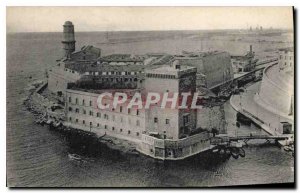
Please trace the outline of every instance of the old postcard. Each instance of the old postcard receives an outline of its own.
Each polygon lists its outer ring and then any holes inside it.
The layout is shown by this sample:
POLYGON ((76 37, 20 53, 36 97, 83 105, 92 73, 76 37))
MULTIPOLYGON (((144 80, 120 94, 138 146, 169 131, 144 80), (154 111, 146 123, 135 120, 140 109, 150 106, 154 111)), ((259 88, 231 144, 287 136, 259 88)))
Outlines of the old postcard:
POLYGON ((6 25, 7 59, 6 63, 7 99, 6 141, 7 163, 7 187, 216 187, 253 185, 294 186, 294 125, 294 44, 293 7, 6 7, 6 25))

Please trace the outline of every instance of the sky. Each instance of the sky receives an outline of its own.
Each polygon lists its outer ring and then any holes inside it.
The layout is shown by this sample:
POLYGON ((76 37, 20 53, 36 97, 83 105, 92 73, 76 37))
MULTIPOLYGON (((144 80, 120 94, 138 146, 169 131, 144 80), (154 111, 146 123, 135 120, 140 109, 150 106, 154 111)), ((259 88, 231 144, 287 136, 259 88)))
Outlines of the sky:
POLYGON ((136 31, 159 30, 195 30, 218 29, 242 29, 259 26, 266 28, 278 28, 293 29, 293 7, 6 7, 6 27, 7 32, 61 32, 63 23, 68 20, 73 22, 75 26, 75 31, 136 31))

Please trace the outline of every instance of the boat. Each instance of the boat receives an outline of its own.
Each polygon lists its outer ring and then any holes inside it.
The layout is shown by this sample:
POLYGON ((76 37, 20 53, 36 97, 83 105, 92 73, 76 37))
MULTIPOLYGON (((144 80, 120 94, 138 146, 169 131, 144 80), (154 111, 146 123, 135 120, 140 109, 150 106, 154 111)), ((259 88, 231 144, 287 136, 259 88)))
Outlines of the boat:
POLYGON ((239 148, 235 147, 232 147, 231 150, 231 155, 234 159, 238 159, 239 157, 239 148))
POLYGON ((285 146, 282 148, 286 151, 292 151, 293 153, 294 149, 294 148, 290 146, 285 146))
POLYGON ((81 161, 82 160, 80 156, 76 154, 68 154, 68 157, 73 160, 81 161))
POLYGON ((230 143, 230 147, 241 148, 242 148, 243 144, 242 142, 238 141, 233 141, 230 143))
POLYGON ((239 148, 239 154, 241 157, 245 157, 245 150, 243 148, 239 148))
POLYGON ((55 128, 59 127, 61 124, 61 122, 54 122, 53 125, 55 128))
POLYGON ((46 121, 46 125, 47 123, 48 125, 52 123, 52 119, 51 121, 50 119, 46 121))

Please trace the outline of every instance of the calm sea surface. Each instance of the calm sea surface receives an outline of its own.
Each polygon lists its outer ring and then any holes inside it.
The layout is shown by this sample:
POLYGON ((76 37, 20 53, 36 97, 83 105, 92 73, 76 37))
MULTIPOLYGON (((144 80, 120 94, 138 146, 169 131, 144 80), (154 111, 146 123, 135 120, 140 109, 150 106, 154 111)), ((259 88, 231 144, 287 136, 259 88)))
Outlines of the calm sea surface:
MULTIPOLYGON (((7 178, 8 186, 35 187, 71 187, 136 186, 160 187, 171 186, 217 186, 247 184, 294 182, 294 157, 275 146, 255 145, 244 148, 247 156, 236 160, 232 158, 224 162, 207 164, 208 160, 204 157, 195 161, 164 164, 143 156, 124 155, 105 148, 106 154, 95 156, 86 154, 82 155, 83 162, 78 162, 70 159, 67 154, 79 151, 70 146, 64 135, 34 123, 34 117, 23 107, 22 103, 28 93, 25 88, 36 80, 43 78, 47 67, 53 64, 62 54, 61 43, 61 33, 24 33, 7 35, 7 150, 7 178)), ((253 44, 254 50, 261 55, 268 55, 264 50, 291 45, 283 41, 289 38, 283 37, 274 38, 271 42, 258 43, 257 38, 252 38, 242 41, 231 41, 221 36, 203 39, 199 33, 193 32, 188 33, 136 32, 116 32, 108 34, 109 38, 120 42, 116 44, 105 44, 107 33, 91 32, 89 33, 76 33, 77 49, 86 44, 91 44, 101 48, 103 54, 120 53, 133 53, 140 54, 151 52, 179 53, 183 50, 201 50, 205 47, 210 49, 227 50, 233 54, 241 54, 247 51, 249 44, 253 44), (138 41, 131 42, 136 36, 138 41)), ((260 129, 243 126, 237 130, 234 125, 235 112, 227 102, 225 106, 228 133, 247 134, 252 132, 263 133, 260 129)))

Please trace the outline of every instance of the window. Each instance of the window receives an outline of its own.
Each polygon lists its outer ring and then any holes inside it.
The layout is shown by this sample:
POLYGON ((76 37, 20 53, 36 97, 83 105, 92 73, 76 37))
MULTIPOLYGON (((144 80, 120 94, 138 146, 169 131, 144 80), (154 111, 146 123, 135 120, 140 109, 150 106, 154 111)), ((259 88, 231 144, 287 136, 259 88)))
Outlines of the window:
POLYGON ((138 126, 140 126, 140 121, 138 119, 136 122, 137 127, 138 126))
POLYGON ((128 130, 128 134, 132 133, 130 132, 132 131, 128 130))
POLYGON ((120 112, 122 112, 122 106, 120 106, 120 112))
POLYGON ((69 98, 69 102, 73 101, 72 100, 70 96, 69 98))
POLYGON ((78 104, 78 98, 76 98, 76 102, 74 103, 78 104))
POLYGON ((130 114, 131 109, 128 109, 128 114, 130 114))
POLYGON ((107 125, 105 125, 105 129, 107 129, 107 125))
POLYGON ((167 119, 166 120, 166 124, 169 124, 169 121, 171 120, 167 119))
POLYGON ((108 121, 109 118, 107 114, 104 114, 104 119, 107 119, 108 121))
POLYGON ((82 105, 85 105, 85 100, 83 98, 82 103, 82 105))
POLYGON ((91 102, 90 100, 89 105, 92 106, 92 101, 91 102))
POLYGON ((101 126, 99 125, 101 124, 97 123, 97 127, 101 126))
POLYGON ((75 112, 78 113, 79 113, 79 109, 77 107, 75 112))
POLYGON ((101 115, 98 111, 97 113, 97 117, 101 117, 101 115))
POLYGON ((69 121, 72 121, 72 117, 69 117, 69 121))
POLYGON ((86 110, 83 110, 83 114, 86 114, 86 110))
POLYGON ((158 118, 156 116, 154 119, 154 123, 157 123, 158 122, 158 118))
POLYGON ((112 128, 113 132, 115 129, 113 126, 112 128))
POLYGON ((69 111, 71 112, 72 111, 72 107, 69 107, 69 111))
POLYGON ((136 115, 139 115, 139 110, 137 108, 136 115))
POLYGON ((92 116, 93 116, 93 112, 91 111, 89 111, 89 115, 92 116))
POLYGON ((190 120, 189 115, 184 115, 183 118, 183 123, 185 127, 189 122, 190 121, 189 118, 190 120))
POLYGON ((85 120, 83 120, 82 123, 85 124, 85 120))
POLYGON ((92 126, 92 122, 90 122, 90 126, 92 126))
POLYGON ((76 119, 76 123, 78 123, 78 119, 76 119))
POLYGON ((124 130, 120 129, 120 133, 121 132, 124 130))
POLYGON ((136 132, 136 136, 139 136, 139 132, 136 132))

